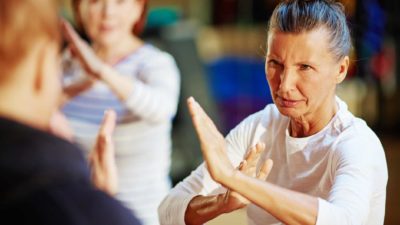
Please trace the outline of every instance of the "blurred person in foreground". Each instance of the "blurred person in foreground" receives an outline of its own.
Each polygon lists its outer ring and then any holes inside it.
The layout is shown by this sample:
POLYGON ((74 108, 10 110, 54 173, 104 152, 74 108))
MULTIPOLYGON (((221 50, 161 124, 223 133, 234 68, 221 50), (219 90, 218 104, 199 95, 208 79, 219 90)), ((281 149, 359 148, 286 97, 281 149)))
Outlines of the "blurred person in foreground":
POLYGON ((179 93, 179 72, 174 60, 170 55, 145 42, 139 38, 146 16, 147 0, 73 0, 72 4, 77 25, 88 37, 90 45, 81 39, 77 33, 67 24, 63 24, 66 37, 69 42, 72 55, 65 54, 64 63, 65 67, 63 79, 67 98, 63 110, 73 130, 74 141, 82 147, 86 154, 93 148, 96 134, 102 119, 103 111, 110 108, 115 110, 118 118, 113 138, 115 142, 116 163, 118 171, 119 183, 116 197, 132 210, 141 220, 146 225, 158 225, 157 208, 161 201, 167 194, 171 188, 169 176, 171 145, 171 138, 172 120, 176 112, 179 93))
POLYGON ((269 22, 265 71, 274 102, 261 111, 250 116, 233 129, 225 139, 218 131, 213 123, 195 100, 191 97, 187 102, 200 141, 205 163, 201 165, 188 177, 176 186, 163 201, 159 208, 160 220, 163 225, 202 224, 224 213, 228 213, 247 206, 248 224, 253 225, 269 224, 368 225, 378 225, 384 222, 386 191, 388 177, 386 160, 383 148, 378 138, 363 120, 355 117, 349 112, 345 103, 335 95, 336 86, 344 80, 349 66, 348 52, 351 47, 351 39, 342 5, 334 1, 326 0, 287 0, 281 2, 275 9, 269 22))
POLYGON ((96 142, 96 148, 91 154, 92 175, 90 173, 81 151, 67 140, 68 130, 56 112, 61 93, 60 49, 61 43, 57 13, 57 5, 52 0, 0 0, 0 140, 0 217, 3 224, 64 224, 87 224, 100 225, 121 224, 139 225, 138 221, 127 208, 123 207, 120 202, 109 196, 116 192, 116 174, 113 159, 113 149, 111 137, 115 115, 112 111, 107 112, 96 142), (91 184, 90 174, 97 187, 109 193, 101 192, 91 184), (58 127, 53 126, 53 119, 57 121, 58 127), (62 137, 50 134, 55 133, 62 137))

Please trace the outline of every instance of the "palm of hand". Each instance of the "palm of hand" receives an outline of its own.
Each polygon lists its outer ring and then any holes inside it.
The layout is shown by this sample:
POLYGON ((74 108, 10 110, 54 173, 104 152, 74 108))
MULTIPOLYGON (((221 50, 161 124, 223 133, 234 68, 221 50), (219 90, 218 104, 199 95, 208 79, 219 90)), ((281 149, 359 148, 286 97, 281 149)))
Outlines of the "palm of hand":
POLYGON ((92 151, 89 157, 89 162, 91 169, 92 182, 97 188, 106 192, 112 195, 116 194, 118 187, 118 182, 117 169, 115 160, 114 149, 114 145, 112 141, 112 134, 115 127, 116 119, 116 114, 113 110, 108 110, 105 114, 103 122, 98 133, 94 149, 92 151))
MULTIPOLYGON (((240 164, 237 169, 244 174, 248 176, 256 178, 261 180, 265 180, 269 173, 272 167, 272 161, 268 160, 264 163, 263 167, 257 170, 257 165, 261 157, 261 155, 265 148, 264 144, 259 143, 255 146, 251 147, 244 159, 240 164)), ((232 211, 246 206, 251 202, 238 193, 229 189, 224 196, 224 202, 228 211, 232 211)))
POLYGON ((204 160, 211 176, 215 181, 219 182, 224 183, 226 177, 230 177, 235 170, 227 156, 226 151, 226 147, 225 140, 212 121, 207 115, 201 107, 193 98, 189 98, 188 103, 189 111, 191 115, 193 123, 199 139, 204 160))
MULTIPOLYGON (((226 152, 226 147, 224 138, 214 124, 201 107, 193 98, 188 98, 188 105, 194 126, 200 141, 202 153, 209 172, 212 178, 223 185, 226 186, 228 179, 236 172, 229 159, 226 152)), ((264 150, 265 146, 264 144, 258 143, 257 145, 251 148, 238 168, 238 170, 248 176, 262 180, 266 179, 272 167, 272 160, 269 159, 262 163, 260 170, 257 172, 257 167, 261 154, 264 150)), ((224 202, 228 213, 229 212, 241 208, 249 204, 248 200, 238 193, 230 190, 228 190, 224 197, 224 202)))
POLYGON ((90 46, 81 38, 79 36, 73 28, 67 22, 63 22, 63 29, 64 33, 69 45, 72 55, 78 59, 81 65, 87 73, 89 75, 96 79, 100 78, 102 69, 104 64, 98 57, 90 46))

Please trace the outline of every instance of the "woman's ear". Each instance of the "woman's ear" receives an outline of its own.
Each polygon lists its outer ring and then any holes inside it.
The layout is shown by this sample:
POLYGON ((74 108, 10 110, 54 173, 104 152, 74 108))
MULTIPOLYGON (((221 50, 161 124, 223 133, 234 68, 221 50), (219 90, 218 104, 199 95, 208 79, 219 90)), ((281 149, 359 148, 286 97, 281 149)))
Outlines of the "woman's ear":
POLYGON ((347 74, 349 66, 350 61, 348 56, 345 56, 339 63, 339 72, 336 77, 336 84, 338 84, 342 82, 345 78, 347 74))

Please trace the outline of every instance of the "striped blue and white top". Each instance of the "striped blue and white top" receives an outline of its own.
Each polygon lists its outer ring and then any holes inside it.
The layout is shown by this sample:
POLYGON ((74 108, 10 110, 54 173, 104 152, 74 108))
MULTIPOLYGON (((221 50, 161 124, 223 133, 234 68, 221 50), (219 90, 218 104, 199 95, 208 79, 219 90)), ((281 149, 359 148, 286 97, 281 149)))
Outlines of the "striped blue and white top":
MULTIPOLYGON (((124 102, 118 99, 114 93, 109 89, 107 85, 99 81, 93 87, 74 98, 66 104, 63 110, 69 121, 74 132, 75 140, 85 151, 86 155, 92 149, 97 132, 105 110, 111 108, 117 112, 117 124, 114 134, 114 138, 119 179, 119 190, 117 197, 128 207, 132 209, 135 215, 141 219, 144 225, 158 225, 157 207, 170 188, 169 174, 171 146, 171 132, 172 120, 176 112, 178 101, 180 85, 180 75, 174 60, 170 55, 150 45, 146 44, 113 66, 121 75, 130 77, 134 83, 134 88, 129 98, 124 102)), ((64 85, 68 85, 84 78, 84 73, 76 62, 70 60, 69 66, 64 73, 64 85)))

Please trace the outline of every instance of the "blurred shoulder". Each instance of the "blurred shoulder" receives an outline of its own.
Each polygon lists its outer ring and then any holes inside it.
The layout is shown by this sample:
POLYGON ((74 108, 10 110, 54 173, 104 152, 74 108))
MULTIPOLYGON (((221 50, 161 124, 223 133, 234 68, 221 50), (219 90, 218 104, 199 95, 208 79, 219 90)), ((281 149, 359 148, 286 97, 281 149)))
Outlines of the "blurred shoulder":
POLYGON ((162 50, 151 44, 146 43, 139 49, 138 49, 137 53, 140 57, 140 58, 145 64, 150 65, 156 65, 162 63, 160 64, 174 65, 176 64, 174 59, 172 55, 167 52, 162 50))

